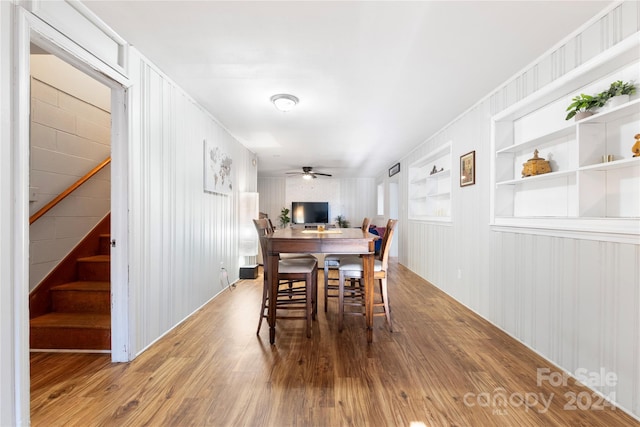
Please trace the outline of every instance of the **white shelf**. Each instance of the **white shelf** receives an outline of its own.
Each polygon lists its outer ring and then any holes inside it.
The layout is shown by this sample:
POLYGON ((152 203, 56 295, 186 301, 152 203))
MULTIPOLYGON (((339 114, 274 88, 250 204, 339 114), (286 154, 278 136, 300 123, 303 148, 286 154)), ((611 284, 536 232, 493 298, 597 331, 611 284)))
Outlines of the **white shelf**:
POLYGON ((450 169, 446 169, 448 170, 443 170, 430 175, 426 177, 426 180, 435 180, 450 177, 450 169))
POLYGON ((564 235, 579 238, 640 244, 640 157, 632 158, 631 148, 635 140, 634 135, 640 132, 640 92, 623 105, 603 109, 595 114, 579 121, 565 121, 565 109, 573 97, 581 93, 598 93, 608 88, 610 83, 617 80, 640 82, 640 40, 616 50, 616 57, 609 55, 595 58, 552 85, 552 91, 534 94, 494 117, 492 125, 492 150, 491 223, 494 230, 553 235, 564 235), (522 165, 536 148, 550 164, 552 172, 528 177, 521 177, 522 165), (616 161, 600 162, 604 155, 613 155, 616 161), (617 63, 616 68, 602 65, 617 63))
POLYGON ((534 217, 496 217, 491 228, 496 231, 501 231, 543 235, 554 237, 561 237, 614 242, 630 244, 638 244, 640 237, 640 226, 637 218, 571 218, 546 217, 542 218, 534 217))
POLYGON ((445 223, 451 223, 451 218, 447 216, 437 216, 427 215, 424 215, 420 216, 415 216, 409 219, 412 220, 424 222, 445 223))
POLYGON ((437 222, 443 222, 450 221, 451 197, 451 142, 448 142, 410 165, 408 178, 409 186, 408 191, 410 195, 409 202, 409 219, 422 221, 427 220, 433 220, 437 222), (432 174, 431 172, 434 168, 441 171, 432 174))
POLYGON ((578 124, 599 123, 607 123, 613 121, 630 114, 631 111, 640 112, 640 99, 636 99, 625 104, 609 109, 603 110, 591 116, 585 118, 577 122, 578 124))
POLYGON ((630 167, 636 167, 640 166, 640 157, 634 157, 636 158, 631 158, 613 161, 611 162, 605 162, 592 165, 584 166, 579 168, 580 171, 606 171, 630 167))
POLYGON ((527 151, 533 151, 533 149, 538 148, 554 141, 560 138, 574 134, 576 132, 574 123, 570 123, 564 127, 545 135, 536 138, 512 145, 496 151, 496 155, 507 154, 512 154, 527 151))
POLYGON ((427 194, 426 198, 427 197, 434 198, 443 198, 450 197, 451 192, 449 191, 441 191, 443 192, 439 192, 427 194))
POLYGON ((427 177, 425 176, 420 176, 422 177, 417 177, 411 180, 410 183, 413 184, 425 184, 427 180, 427 177))
POLYGON ((519 185, 520 184, 549 180, 562 177, 571 175, 575 175, 576 171, 574 169, 569 171, 564 171, 552 172, 544 174, 526 177, 522 177, 511 180, 497 182, 495 186, 519 185))

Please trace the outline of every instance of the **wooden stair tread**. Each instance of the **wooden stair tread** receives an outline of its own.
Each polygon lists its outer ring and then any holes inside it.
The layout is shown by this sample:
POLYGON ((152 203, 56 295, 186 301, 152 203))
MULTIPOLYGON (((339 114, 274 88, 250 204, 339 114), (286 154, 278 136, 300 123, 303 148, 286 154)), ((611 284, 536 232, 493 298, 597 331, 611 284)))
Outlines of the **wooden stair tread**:
POLYGON ((111 325, 110 314, 90 313, 66 313, 52 312, 35 318, 30 321, 31 327, 67 328, 92 329, 110 329, 111 325))
POLYGON ((56 286, 51 288, 51 291, 110 291, 110 282, 104 281, 78 281, 74 282, 71 282, 56 286))
POLYGON ((93 255, 95 256, 90 256, 78 258, 76 262, 110 262, 110 255, 93 255))
POLYGON ((109 350, 111 345, 111 334, 110 255, 111 249, 109 227, 110 215, 100 221, 84 239, 56 267, 50 278, 42 283, 30 297, 30 313, 33 317, 30 321, 30 347, 36 349, 101 350, 109 350))

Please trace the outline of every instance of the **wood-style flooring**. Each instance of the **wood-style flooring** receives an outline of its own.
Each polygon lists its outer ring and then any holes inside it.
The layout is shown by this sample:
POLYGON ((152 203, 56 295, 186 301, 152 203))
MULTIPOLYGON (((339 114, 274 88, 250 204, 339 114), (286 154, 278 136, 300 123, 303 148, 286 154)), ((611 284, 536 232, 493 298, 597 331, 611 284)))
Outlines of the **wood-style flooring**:
POLYGON ((552 386, 547 380, 537 385, 537 368, 559 372, 557 368, 392 260, 390 269, 389 290, 395 332, 389 333, 383 317, 375 317, 374 343, 367 345, 363 318, 347 316, 343 333, 337 332, 337 299, 330 299, 328 314, 320 305, 311 340, 305 337, 304 321, 282 321, 277 325, 276 346, 269 346, 267 325, 256 335, 263 278, 239 281, 235 289, 226 291, 130 363, 112 364, 109 355, 85 354, 34 353, 31 357, 31 425, 36 426, 448 426, 640 426, 638 422, 620 409, 601 404, 599 396, 569 380, 567 385, 552 386))

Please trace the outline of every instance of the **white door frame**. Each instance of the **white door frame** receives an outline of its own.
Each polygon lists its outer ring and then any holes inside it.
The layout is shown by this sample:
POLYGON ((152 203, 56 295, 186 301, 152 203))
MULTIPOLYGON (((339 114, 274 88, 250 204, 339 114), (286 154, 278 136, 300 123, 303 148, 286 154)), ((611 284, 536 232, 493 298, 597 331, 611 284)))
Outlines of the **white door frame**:
POLYGON ((29 183, 30 119, 30 46, 32 42, 57 56, 109 87, 112 93, 111 180, 111 216, 113 238, 118 242, 111 252, 112 360, 116 362, 132 360, 129 330, 128 271, 128 137, 127 106, 129 102, 129 80, 65 36, 24 9, 18 7, 16 13, 15 49, 16 73, 13 78, 15 83, 14 158, 13 176, 15 200, 13 217, 15 234, 14 247, 14 261, 15 273, 13 285, 14 290, 15 348, 16 407, 23 420, 29 420, 29 389, 30 385, 29 368, 29 311, 28 307, 29 285, 29 202, 28 191, 29 183))
MULTIPOLYGON (((397 177, 389 180, 388 185, 389 191, 388 204, 388 208, 389 218, 399 219, 400 207, 399 184, 399 180, 397 177)), ((398 255, 398 248, 399 244, 400 234, 399 230, 396 230, 394 234, 395 237, 392 242, 390 250, 390 256, 397 257, 398 255)))

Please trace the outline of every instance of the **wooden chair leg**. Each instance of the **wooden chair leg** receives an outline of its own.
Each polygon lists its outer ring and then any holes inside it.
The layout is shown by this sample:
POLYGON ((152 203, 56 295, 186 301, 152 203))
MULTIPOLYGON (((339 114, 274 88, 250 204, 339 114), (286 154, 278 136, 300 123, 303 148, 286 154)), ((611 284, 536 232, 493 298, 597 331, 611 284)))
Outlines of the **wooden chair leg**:
POLYGON ((313 318, 313 274, 307 274, 305 282, 306 294, 306 333, 308 338, 311 338, 311 329, 313 318))
POLYGON ((259 335, 259 334, 261 327, 262 322, 265 315, 264 314, 265 309, 268 295, 267 283, 266 280, 263 284, 263 292, 261 309, 260 313, 259 322, 256 334, 259 335))
POLYGON ((344 284, 345 280, 344 273, 340 270, 339 277, 339 284, 338 307, 339 307, 338 314, 338 330, 341 332, 343 329, 344 307, 344 284))
POLYGON ((329 270, 327 262, 325 260, 324 269, 324 311, 327 312, 328 296, 329 276, 329 270))
POLYGON ((314 321, 317 317, 318 301, 318 290, 317 269, 314 269, 313 274, 312 272, 313 298, 313 317, 314 321))
POLYGON ((392 325, 388 300, 387 284, 387 280, 385 276, 385 278, 380 279, 380 284, 382 299, 384 307, 385 315, 389 328, 390 332, 392 332, 392 325))

